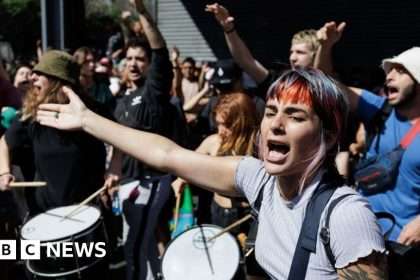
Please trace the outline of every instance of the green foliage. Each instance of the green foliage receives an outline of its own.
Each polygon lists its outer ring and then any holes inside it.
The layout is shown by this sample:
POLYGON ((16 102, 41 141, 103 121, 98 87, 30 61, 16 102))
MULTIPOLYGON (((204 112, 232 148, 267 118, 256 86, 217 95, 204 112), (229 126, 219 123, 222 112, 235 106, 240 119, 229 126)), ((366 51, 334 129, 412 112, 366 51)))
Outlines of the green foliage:
POLYGON ((13 16, 23 12, 27 7, 30 1, 31 2, 33 1, 29 0, 3 0, 3 8, 5 9, 13 16))
POLYGON ((114 2, 110 5, 108 5, 103 2, 95 0, 85 0, 86 11, 86 15, 87 19, 93 18, 94 19, 100 17, 104 17, 111 18, 114 20, 118 19, 119 16, 121 12, 117 5, 114 2))
MULTIPOLYGON (((16 55, 26 59, 35 56, 36 41, 41 38, 41 13, 40 4, 41 0, 0 0, 0 34, 5 39, 11 43, 16 55)), ((83 27, 78 36, 77 44, 98 47, 106 46, 106 40, 110 33, 110 26, 118 25, 119 17, 121 12, 117 5, 113 4, 109 6, 98 0, 84 0, 86 11, 85 21, 79 22, 83 27)))
POLYGON ((0 0, 0 16, 1 20, 0 29, 0 34, 11 43, 16 54, 21 55, 27 58, 34 55, 35 51, 35 41, 41 37, 40 6, 39 0, 0 0))

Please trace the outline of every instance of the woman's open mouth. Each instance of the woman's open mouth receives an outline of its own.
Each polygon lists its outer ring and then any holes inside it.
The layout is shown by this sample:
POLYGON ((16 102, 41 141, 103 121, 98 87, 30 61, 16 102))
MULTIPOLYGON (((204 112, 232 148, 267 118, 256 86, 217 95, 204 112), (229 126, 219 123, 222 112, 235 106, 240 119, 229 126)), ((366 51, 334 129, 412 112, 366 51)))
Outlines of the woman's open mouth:
POLYGON ((285 159, 288 154, 290 150, 290 146, 287 144, 282 142, 272 141, 269 140, 267 144, 268 152, 268 156, 267 160, 270 161, 281 161, 285 159))

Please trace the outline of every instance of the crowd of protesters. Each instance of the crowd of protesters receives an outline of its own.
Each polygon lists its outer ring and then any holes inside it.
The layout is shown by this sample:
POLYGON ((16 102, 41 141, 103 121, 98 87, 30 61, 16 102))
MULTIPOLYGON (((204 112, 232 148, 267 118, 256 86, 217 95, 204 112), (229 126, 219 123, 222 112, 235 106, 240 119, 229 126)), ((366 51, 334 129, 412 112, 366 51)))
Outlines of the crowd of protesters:
MULTIPOLYGON (((215 4, 204 7, 214 17, 225 37, 232 59, 201 63, 190 57, 184 57, 176 47, 169 49, 162 35, 141 0, 131 0, 136 13, 122 12, 123 31, 110 36, 106 53, 101 58, 93 48, 81 47, 71 52, 35 49, 37 60, 15 63, 8 58, 0 64, 0 239, 19 238, 19 227, 35 215, 56 207, 78 203, 103 186, 107 186, 94 203, 102 210, 109 237, 109 268, 116 269, 121 262, 126 280, 160 279, 160 259, 170 239, 169 225, 176 197, 180 197, 186 182, 194 187, 196 223, 226 226, 257 209, 259 224, 255 256, 266 276, 238 273, 235 279, 297 279, 296 260, 307 209, 325 185, 335 185, 331 200, 343 197, 329 217, 323 208, 321 221, 330 220, 329 241, 315 239, 317 249, 307 261, 302 275, 308 279, 387 279, 396 277, 387 265, 385 240, 416 249, 420 244, 420 158, 416 150, 420 141, 420 47, 412 47, 392 58, 384 59, 382 65, 386 78, 382 87, 375 93, 341 83, 333 67, 332 50, 344 34, 346 23, 327 22, 320 28, 299 31, 291 39, 289 68, 281 72, 268 69, 255 59, 235 28, 235 20, 223 6, 215 4), (121 188, 134 182, 138 185, 121 204, 122 216, 115 212, 115 201, 121 188), (46 181, 46 187, 22 191, 9 187, 12 181, 46 181), (374 217, 379 211, 393 215, 392 222, 374 217), (138 202, 146 192, 148 197, 138 202)), ((4 262, 0 267, 6 278, 31 277, 19 262, 4 262)), ((230 231, 244 248, 248 224, 230 231)))

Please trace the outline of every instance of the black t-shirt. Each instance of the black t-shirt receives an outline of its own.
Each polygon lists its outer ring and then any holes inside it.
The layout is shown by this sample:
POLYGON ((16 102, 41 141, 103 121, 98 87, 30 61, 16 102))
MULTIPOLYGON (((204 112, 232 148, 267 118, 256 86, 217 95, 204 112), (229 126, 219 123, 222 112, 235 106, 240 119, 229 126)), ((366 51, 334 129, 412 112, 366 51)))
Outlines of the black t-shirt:
POLYGON ((105 165, 105 148, 103 143, 86 133, 77 131, 60 131, 54 128, 46 127, 34 122, 28 121, 23 122, 16 119, 11 126, 5 133, 5 138, 12 155, 20 150, 29 146, 32 147, 36 170, 35 180, 46 181, 48 186, 39 188, 35 192, 36 205, 30 205, 31 212, 34 214, 37 212, 44 211, 50 208, 72 204, 80 202, 103 185, 103 181, 105 165))
MULTIPOLYGON (((172 83, 173 74, 168 52, 166 48, 152 50, 152 57, 147 76, 142 86, 133 91, 128 94, 124 91, 117 99, 117 103, 114 115, 115 119, 121 124, 136 129, 156 133, 171 138, 172 134, 173 125, 171 121, 173 119, 171 115, 174 111, 173 106, 170 102, 170 91, 172 83)), ((122 182, 147 176, 157 176, 163 174, 146 166, 131 156, 123 155, 122 170, 122 182)))

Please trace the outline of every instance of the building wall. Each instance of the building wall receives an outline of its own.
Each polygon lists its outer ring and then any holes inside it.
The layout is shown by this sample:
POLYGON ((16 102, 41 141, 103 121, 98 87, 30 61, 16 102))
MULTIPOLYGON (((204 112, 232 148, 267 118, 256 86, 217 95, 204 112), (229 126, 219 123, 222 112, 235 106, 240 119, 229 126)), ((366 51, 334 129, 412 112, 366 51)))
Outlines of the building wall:
POLYGON ((215 60, 215 56, 213 51, 204 37, 200 29, 187 10, 183 3, 179 0, 160 0, 155 2, 156 4, 156 19, 159 27, 170 49, 176 46, 180 50, 182 58, 183 57, 191 56, 198 61, 208 61, 215 60))

